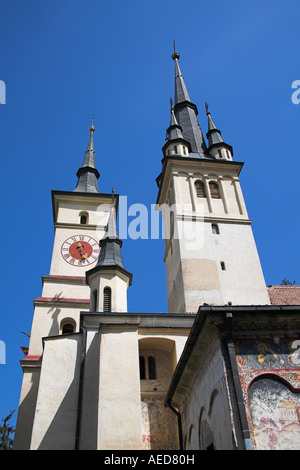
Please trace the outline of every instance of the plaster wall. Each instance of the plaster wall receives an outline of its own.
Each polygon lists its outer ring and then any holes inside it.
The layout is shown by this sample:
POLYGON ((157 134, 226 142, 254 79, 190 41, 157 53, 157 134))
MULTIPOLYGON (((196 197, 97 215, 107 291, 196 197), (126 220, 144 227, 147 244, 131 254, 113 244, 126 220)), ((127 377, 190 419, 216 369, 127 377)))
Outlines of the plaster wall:
MULTIPOLYGON (((185 447, 188 450, 204 450, 213 444, 215 450, 232 450, 235 446, 233 431, 232 418, 228 396, 228 389, 226 377, 226 370, 221 350, 220 345, 214 344, 211 349, 207 358, 201 369, 198 370, 192 387, 188 390, 185 399, 186 404, 182 414, 183 432, 185 447)), ((198 367, 195 363, 193 367, 198 367)))
MULTIPOLYGON (((31 332, 29 351, 29 355, 40 356, 43 352, 43 347, 42 338, 49 336, 59 335, 61 332, 61 322, 65 319, 70 319, 74 321, 76 326, 76 331, 79 331, 79 325, 80 311, 84 310, 83 305, 71 305, 65 306, 57 301, 57 304, 47 304, 44 306, 38 304, 35 308, 31 332)), ((88 310, 88 308, 84 307, 88 310)))
POLYGON ((32 433, 31 446, 31 450, 74 450, 75 446, 76 425, 78 404, 79 374, 80 367, 81 335, 76 335, 48 338, 45 343, 37 401, 32 433))
POLYGON ((18 413, 13 445, 13 450, 29 450, 30 446, 33 422, 35 411, 40 375, 40 367, 28 367, 23 367, 23 378, 20 398, 19 402, 18 413), (22 423, 26 423, 26 426, 22 426, 22 423))
POLYGON ((139 450, 142 446, 142 430, 139 369, 139 361, 137 331, 137 326, 131 325, 125 326, 111 325, 102 327, 100 355, 99 397, 98 412, 98 441, 97 448, 104 450, 128 450, 132 449, 139 450))
POLYGON ((165 257, 167 277, 168 307, 170 312, 197 312, 199 305, 206 303, 216 305, 230 303, 237 305, 270 304, 269 298, 257 250, 242 193, 237 173, 228 174, 228 168, 214 173, 208 169, 205 173, 197 171, 184 172, 175 167, 170 178, 170 186, 167 204, 174 209, 174 216, 166 211, 164 215, 165 233, 170 224, 170 238, 165 241, 166 248, 165 257), (197 198, 195 182, 199 179, 205 183, 207 198, 197 198), (210 181, 218 182, 220 199, 211 198, 208 186, 210 181), (215 234, 212 230, 212 224, 217 225, 219 233, 215 234))
POLYGON ((91 301, 92 309, 94 309, 93 302, 93 293, 96 288, 98 295, 98 304, 97 311, 101 312, 103 311, 104 297, 104 291, 105 287, 111 287, 111 312, 127 312, 127 298, 128 278, 124 276, 116 270, 111 272, 107 271, 108 272, 100 271, 100 275, 96 273, 93 277, 90 278, 90 283, 91 287, 90 291, 91 295, 91 301))
POLYGON ((49 281, 44 281, 43 286, 42 293, 42 297, 57 299, 71 298, 74 299, 90 299, 90 290, 89 286, 85 284, 85 281, 70 281, 66 279, 65 281, 57 281, 53 280, 49 281))

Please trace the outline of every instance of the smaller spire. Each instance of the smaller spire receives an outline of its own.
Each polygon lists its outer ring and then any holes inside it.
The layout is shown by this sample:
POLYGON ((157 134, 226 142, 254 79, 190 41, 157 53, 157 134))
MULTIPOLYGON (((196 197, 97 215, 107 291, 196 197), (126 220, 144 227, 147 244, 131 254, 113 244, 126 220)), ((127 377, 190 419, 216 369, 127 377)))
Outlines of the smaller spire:
POLYGON ((225 152, 229 156, 225 159, 232 159, 233 151, 232 147, 228 144, 224 142, 221 132, 216 126, 212 119, 210 111, 209 112, 207 101, 205 104, 206 112, 208 119, 208 131, 206 135, 209 143, 208 152, 215 157, 219 154, 218 158, 225 158, 222 152, 221 148, 224 148, 231 153, 225 152))
POLYGON ((104 236, 99 242, 100 248, 100 254, 96 266, 89 271, 86 272, 87 279, 90 274, 98 270, 111 269, 117 269, 128 276, 130 286, 132 282, 132 274, 125 269, 123 262, 121 251, 122 241, 119 237, 117 232, 115 208, 113 204, 109 214, 108 222, 104 236))
POLYGON ((100 175, 96 167, 95 160, 94 139, 93 135, 95 130, 94 123, 94 115, 92 119, 92 124, 89 129, 90 133, 89 141, 85 155, 82 165, 77 172, 78 181, 76 187, 74 191, 79 192, 98 193, 98 184, 97 180, 99 179, 100 175))
POLYGON ((207 136, 209 144, 210 147, 213 144, 222 143, 224 142, 220 130, 218 130, 213 121, 211 117, 211 114, 208 108, 208 103, 206 102, 205 104, 206 112, 208 119, 208 129, 207 136))
POLYGON ((179 125, 174 111, 172 98, 170 98, 170 114, 171 112, 170 124, 166 132, 166 142, 162 149, 165 156, 168 148, 171 143, 173 144, 180 143, 188 149, 189 153, 191 149, 189 142, 184 139, 181 126, 179 125))
POLYGON ((173 101, 171 97, 170 99, 170 112, 171 114, 170 125, 167 131, 167 140, 170 141, 170 140, 183 139, 182 130, 181 126, 179 125, 175 115, 173 105, 173 101))

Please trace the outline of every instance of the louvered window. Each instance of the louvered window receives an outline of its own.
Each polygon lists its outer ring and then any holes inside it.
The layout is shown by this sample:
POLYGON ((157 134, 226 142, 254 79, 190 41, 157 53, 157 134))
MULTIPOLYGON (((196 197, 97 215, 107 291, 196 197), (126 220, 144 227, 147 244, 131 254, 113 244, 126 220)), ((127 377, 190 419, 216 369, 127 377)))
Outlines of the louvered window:
POLYGON ((209 185, 210 190, 211 198, 219 199, 221 198, 219 190, 219 188, 218 184, 214 182, 210 182, 209 185))
POLYGON ((103 305, 103 311, 106 312, 111 312, 111 289, 108 287, 106 287, 105 289, 104 287, 103 305))
POLYGON ((202 181, 198 180, 195 183, 195 185, 197 197, 201 198, 205 198, 206 196, 204 183, 202 181))
POLYGON ((96 288, 93 292, 93 310, 96 311, 97 311, 98 305, 98 292, 96 288))

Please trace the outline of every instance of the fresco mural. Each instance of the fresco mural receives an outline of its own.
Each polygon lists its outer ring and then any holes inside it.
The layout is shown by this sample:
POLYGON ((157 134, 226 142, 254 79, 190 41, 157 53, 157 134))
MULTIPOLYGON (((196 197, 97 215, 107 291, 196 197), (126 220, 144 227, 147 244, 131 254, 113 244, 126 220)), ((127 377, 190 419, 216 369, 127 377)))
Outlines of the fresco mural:
POLYGON ((276 378, 262 376, 250 385, 248 395, 249 404, 252 421, 254 438, 256 449, 261 450, 300 450, 300 393, 294 393, 283 383, 279 382, 276 378))
POLYGON ((155 399, 151 397, 143 397, 141 401, 142 413, 142 427, 143 431, 142 438, 142 450, 175 450, 178 448, 177 421, 175 414, 170 409, 165 407, 163 399, 165 397, 155 399))
POLYGON ((284 449, 293 450, 300 450, 300 339, 277 339, 275 340, 245 340, 236 342, 236 356, 244 399, 247 406, 248 419, 254 447, 260 450, 280 450, 284 449))

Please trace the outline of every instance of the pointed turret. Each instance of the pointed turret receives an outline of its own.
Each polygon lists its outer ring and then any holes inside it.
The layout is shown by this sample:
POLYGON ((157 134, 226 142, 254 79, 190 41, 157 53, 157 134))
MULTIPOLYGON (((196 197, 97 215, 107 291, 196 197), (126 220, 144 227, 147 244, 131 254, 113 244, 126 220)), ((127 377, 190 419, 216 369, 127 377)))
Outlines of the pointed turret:
POLYGON ((165 156, 168 155, 175 155, 188 156, 190 151, 191 151, 191 147, 188 141, 183 138, 182 129, 177 120, 174 111, 172 99, 170 98, 171 107, 170 110, 171 114, 170 125, 167 130, 166 138, 166 142, 162 149, 165 156))
POLYGON ((197 154, 202 158, 207 158, 206 152, 207 148, 197 117, 198 113, 197 106, 193 103, 192 103, 180 69, 178 61, 181 55, 174 50, 172 58, 175 62, 175 99, 174 110, 176 118, 182 130, 183 138, 190 143, 192 153, 197 154))
POLYGON ((94 139, 93 134, 95 130, 93 123, 90 129, 90 136, 88 145, 82 165, 77 172, 78 181, 76 187, 74 191, 79 192, 98 193, 98 181, 100 175, 96 167, 95 160, 94 139))
POLYGON ((86 283, 91 287, 91 292, 90 311, 120 312, 127 312, 127 289, 132 283, 132 279, 133 275, 125 269, 121 253, 122 241, 118 236, 116 225, 116 219, 115 208, 113 205, 110 212, 106 231, 104 236, 100 241, 100 254, 96 266, 86 272, 86 283))
POLYGON ((120 268, 125 271, 121 251, 122 244, 122 240, 118 237, 116 225, 116 220, 115 209, 113 205, 110 213, 107 226, 105 235, 99 244, 101 249, 100 254, 96 267, 116 267, 120 268))
POLYGON ((208 116, 208 128, 207 137, 209 145, 208 152, 215 158, 228 160, 232 160, 233 150, 231 146, 224 142, 221 132, 216 126, 212 119, 210 111, 208 109, 208 105, 209 104, 205 103, 207 118, 208 116))

